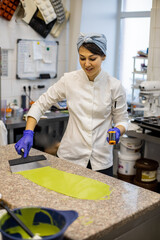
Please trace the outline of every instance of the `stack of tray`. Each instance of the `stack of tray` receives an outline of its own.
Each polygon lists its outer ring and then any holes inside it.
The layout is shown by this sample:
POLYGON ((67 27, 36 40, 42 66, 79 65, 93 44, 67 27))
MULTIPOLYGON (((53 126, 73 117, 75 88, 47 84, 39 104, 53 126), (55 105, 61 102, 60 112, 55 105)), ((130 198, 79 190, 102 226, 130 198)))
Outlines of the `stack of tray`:
POLYGON ((144 130, 146 129, 156 132, 160 132, 160 117, 152 116, 148 117, 137 117, 132 121, 139 124, 138 125, 144 129, 144 130))

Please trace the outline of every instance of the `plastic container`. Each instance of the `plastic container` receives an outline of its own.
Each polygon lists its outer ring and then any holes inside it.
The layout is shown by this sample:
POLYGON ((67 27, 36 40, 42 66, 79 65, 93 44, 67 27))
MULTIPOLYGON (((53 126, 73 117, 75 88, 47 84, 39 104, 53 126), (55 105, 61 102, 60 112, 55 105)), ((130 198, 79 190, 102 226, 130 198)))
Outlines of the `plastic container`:
POLYGON ((119 157, 118 166, 118 171, 120 174, 127 175, 135 175, 136 173, 135 165, 136 161, 136 160, 141 158, 141 154, 140 153, 136 153, 133 155, 124 155, 120 153, 122 152, 118 152, 118 159, 119 157))
POLYGON ((0 108, 1 114, 1 119, 4 123, 6 119, 6 112, 7 104, 7 100, 0 100, 1 102, 1 110, 0 108))
POLYGON ((157 181, 160 182, 160 168, 158 168, 157 173, 157 181))
POLYGON ((6 118, 8 118, 12 117, 12 109, 10 108, 6 108, 6 118))
MULTIPOLYGON (((75 211, 61 211, 49 208, 39 207, 28 207, 26 208, 18 208, 13 210, 16 214, 34 234, 40 233, 39 234, 39 236, 43 238, 45 240, 59 240, 63 239, 63 237, 64 233, 70 224, 78 217, 78 213, 75 211)), ((0 219, 0 231, 2 235, 2 239, 5 240, 13 240, 28 239, 30 238, 27 233, 26 234, 13 218, 12 219, 8 213, 5 213, 0 219)))
POLYGON ((135 180, 137 179, 135 177, 133 183, 138 186, 149 190, 157 192, 158 188, 158 184, 157 180, 156 180, 152 182, 148 182, 150 183, 146 182, 146 183, 135 180))
POLYGON ((19 113, 20 109, 18 106, 14 105, 12 107, 13 116, 14 118, 19 117, 19 113))
POLYGON ((128 175, 120 174, 118 171, 117 173, 118 179, 122 180, 129 183, 133 183, 134 177, 136 175, 128 175))
POLYGON ((121 139, 120 146, 120 150, 121 154, 126 155, 126 154, 129 155, 133 155, 138 152, 140 152, 141 146, 142 148, 142 144, 141 140, 134 137, 129 137, 126 135, 124 135, 121 139))
POLYGON ((157 161, 145 158, 139 160, 137 160, 135 165, 136 171, 136 175, 135 177, 136 181, 140 182, 149 183, 157 180, 157 170, 159 165, 157 161))

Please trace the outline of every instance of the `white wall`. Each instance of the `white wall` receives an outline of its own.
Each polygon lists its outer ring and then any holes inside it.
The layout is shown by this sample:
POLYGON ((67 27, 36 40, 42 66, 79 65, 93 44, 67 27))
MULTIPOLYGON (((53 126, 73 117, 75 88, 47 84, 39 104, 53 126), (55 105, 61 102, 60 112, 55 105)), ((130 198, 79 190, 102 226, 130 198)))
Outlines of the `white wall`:
POLYGON ((77 69, 78 56, 76 44, 77 38, 80 32, 95 32, 104 33, 107 38, 107 58, 103 64, 103 68, 107 71, 114 76, 114 71, 116 60, 116 41, 117 15, 118 1, 116 0, 108 1, 110 0, 63 0, 63 2, 66 7, 70 12, 70 21, 69 21, 58 39, 55 39, 50 35, 47 36, 46 40, 59 40, 58 68, 58 75, 56 79, 46 80, 36 80, 32 81, 26 80, 16 80, 16 40, 19 38, 30 39, 34 39, 38 40, 43 39, 39 34, 35 32, 32 28, 24 23, 20 18, 15 21, 14 15, 10 23, 1 17, 0 18, 0 31, 4 33, 0 35, 0 45, 4 48, 10 49, 8 53, 9 66, 9 75, 6 77, 2 76, 2 99, 7 99, 7 103, 13 102, 13 100, 17 98, 19 106, 21 103, 20 97, 23 93, 23 86, 29 86, 37 85, 41 84, 47 86, 42 90, 32 90, 31 97, 35 100, 51 85, 56 81, 62 76, 64 72, 73 70, 77 69))
MULTIPOLYGON (((147 78, 148 81, 160 81, 160 0, 153 0, 151 14, 150 34, 149 51, 148 59, 147 78)), ((159 167, 160 165, 159 149, 160 145, 159 144, 155 144, 146 141, 145 146, 145 157, 148 158, 159 161, 159 167)))
MULTIPOLYGON (((36 32, 20 18, 16 19, 14 14, 10 22, 1 17, 0 18, 0 46, 4 49, 8 49, 8 76, 2 76, 1 88, 1 92, 2 98, 7 100, 7 104, 13 102, 14 98, 18 101, 18 105, 21 106, 21 96, 24 92, 23 91, 23 86, 29 86, 33 87, 33 85, 37 86, 38 85, 45 85, 45 89, 40 90, 36 89, 31 91, 31 99, 35 100, 50 86, 62 76, 64 72, 68 71, 68 46, 69 38, 68 40, 69 22, 65 27, 58 38, 54 38, 49 34, 45 39, 48 40, 54 40, 59 41, 58 60, 58 70, 56 79, 42 80, 36 80, 32 81, 28 80, 20 80, 16 79, 16 57, 17 53, 16 44, 17 39, 21 38, 22 39, 32 39, 39 40, 44 39, 36 32)), ((69 0, 64 0, 64 5, 67 9, 69 5, 69 0)))
POLYGON ((148 59, 148 64, 147 75, 147 79, 151 81, 160 81, 160 0, 153 0, 152 8, 151 12, 151 16, 150 35, 149 52, 148 59))
POLYGON ((79 35, 80 29, 81 18, 82 12, 82 0, 70 0, 70 21, 69 34, 70 38, 69 43, 69 71, 73 71, 77 69, 77 61, 78 57, 77 44, 76 46, 77 39, 79 35))
MULTIPOLYGON (((24 80, 16 80, 16 41, 18 38, 35 39, 42 39, 42 37, 34 31, 31 27, 27 25, 19 18, 15 23, 15 17, 9 22, 0 17, 0 45, 4 48, 10 49, 9 52, 9 75, 6 77, 2 76, 2 99, 7 99, 8 103, 14 101, 12 100, 17 99, 20 105, 20 95, 22 94, 23 86, 45 84, 46 88, 41 91, 39 90, 34 90, 31 97, 35 100, 44 91, 60 77, 65 72, 74 70, 77 68, 78 56, 76 46, 76 42, 79 32, 95 32, 104 33, 107 38, 107 57, 102 67, 112 75, 115 76, 116 55, 117 24, 118 0, 111 0, 113 1, 105 0, 63 0, 65 6, 70 12, 70 22, 66 26, 58 39, 54 39, 51 35, 47 36, 46 40, 59 40, 58 69, 58 74, 57 79, 32 81, 24 80)), ((160 72, 159 50, 160 48, 159 22, 160 10, 160 0, 153 0, 153 3, 151 19, 151 25, 150 40, 149 55, 148 78, 150 80, 159 80, 160 72)))
POLYGON ((83 0, 82 8, 82 12, 81 25, 80 31, 86 33, 104 33, 107 39, 107 57, 104 63, 103 64, 103 68, 112 75, 114 76, 115 59, 116 53, 115 54, 116 48, 116 41, 117 21, 118 1, 116 0, 111 0, 113 1, 107 0, 83 0))

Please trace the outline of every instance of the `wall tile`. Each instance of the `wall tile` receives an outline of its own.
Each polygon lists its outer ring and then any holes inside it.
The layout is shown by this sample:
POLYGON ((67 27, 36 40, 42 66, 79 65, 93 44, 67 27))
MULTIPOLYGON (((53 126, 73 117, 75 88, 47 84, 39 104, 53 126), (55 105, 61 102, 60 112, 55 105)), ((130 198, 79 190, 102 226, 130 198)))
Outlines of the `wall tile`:
POLYGON ((160 28, 160 8, 158 8, 156 12, 156 28, 160 28))
POLYGON ((153 48, 154 46, 155 32, 156 29, 152 27, 151 29, 150 27, 150 32, 149 45, 149 49, 153 48))
POLYGON ((59 61, 58 72, 58 77, 59 79, 62 75, 63 77, 63 74, 67 71, 66 66, 66 61, 59 61), (62 71, 62 69, 63 69, 63 70, 62 71))
POLYGON ((59 45, 58 51, 59 53, 59 61, 65 61, 67 56, 66 55, 66 45, 59 45))
POLYGON ((3 77, 1 81, 2 90, 3 89, 5 90, 1 91, 2 99, 6 99, 7 101, 7 105, 9 103, 8 98, 8 97, 12 95, 12 88, 10 79, 8 79, 4 77, 3 77))
POLYGON ((150 35, 149 52, 148 67, 147 72, 147 76, 148 80, 156 80, 160 81, 160 0, 153 0, 152 5, 151 18, 150 35))
POLYGON ((157 7, 157 0, 152 0, 152 9, 157 7))
POLYGON ((151 16, 150 27, 151 29, 155 27, 156 27, 156 12, 157 10, 153 8, 152 8, 151 12, 151 16))
POLYGON ((153 67, 155 68, 159 67, 160 69, 160 48, 154 48, 153 55, 153 67))
POLYGON ((156 81, 160 81, 160 67, 154 67, 153 70, 153 79, 151 80, 156 81))
POLYGON ((160 28, 156 28, 155 30, 154 39, 154 47, 159 48, 160 48, 160 28))
POLYGON ((160 10, 160 0, 156 0, 157 2, 157 8, 159 8, 160 10))
POLYGON ((152 80, 153 76, 153 71, 152 67, 148 67, 147 70, 147 80, 150 81, 152 80))
POLYGON ((152 68, 153 66, 153 60, 154 48, 153 47, 149 47, 148 61, 148 66, 152 68))

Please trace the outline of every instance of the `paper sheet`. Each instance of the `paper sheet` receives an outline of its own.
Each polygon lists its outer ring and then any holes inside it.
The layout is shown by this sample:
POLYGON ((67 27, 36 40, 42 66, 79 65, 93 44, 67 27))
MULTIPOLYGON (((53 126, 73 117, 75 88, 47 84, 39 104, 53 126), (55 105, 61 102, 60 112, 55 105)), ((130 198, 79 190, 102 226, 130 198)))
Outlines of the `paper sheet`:
POLYGON ((42 54, 43 50, 43 49, 45 45, 42 41, 42 43, 38 41, 35 41, 32 43, 33 47, 33 59, 36 60, 42 60, 43 58, 42 54))
POLYGON ((111 193, 110 186, 106 184, 96 180, 74 174, 69 173, 62 171, 49 167, 45 167, 41 168, 19 172, 17 173, 20 174, 31 181, 41 186, 59 193, 76 198, 82 199, 95 200, 104 200, 109 197, 111 193))
POLYGON ((34 67, 32 55, 25 54, 24 57, 24 64, 25 62, 24 67, 24 73, 33 73, 34 71, 34 67))

